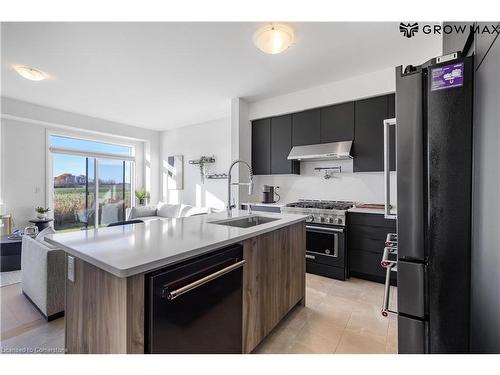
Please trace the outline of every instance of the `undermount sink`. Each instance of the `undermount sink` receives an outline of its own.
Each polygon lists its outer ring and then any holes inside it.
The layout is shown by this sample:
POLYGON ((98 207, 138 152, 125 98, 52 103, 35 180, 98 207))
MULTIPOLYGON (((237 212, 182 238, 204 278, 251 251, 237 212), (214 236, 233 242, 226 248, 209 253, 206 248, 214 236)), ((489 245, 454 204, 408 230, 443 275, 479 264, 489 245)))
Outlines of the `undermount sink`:
POLYGON ((229 226, 243 228, 247 228, 279 220, 278 218, 274 218, 259 216, 249 216, 247 217, 233 218, 216 221, 210 223, 214 224, 229 226))

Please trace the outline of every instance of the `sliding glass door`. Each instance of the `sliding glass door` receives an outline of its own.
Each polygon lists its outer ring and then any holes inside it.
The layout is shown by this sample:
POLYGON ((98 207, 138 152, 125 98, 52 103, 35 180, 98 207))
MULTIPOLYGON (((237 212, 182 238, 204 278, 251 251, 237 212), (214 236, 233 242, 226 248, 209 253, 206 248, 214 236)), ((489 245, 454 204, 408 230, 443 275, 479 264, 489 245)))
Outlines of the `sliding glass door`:
POLYGON ((125 220, 126 216, 126 209, 130 207, 131 200, 130 193, 131 189, 130 170, 130 162, 108 159, 98 159, 99 183, 99 202, 100 210, 99 225, 104 226, 116 222, 125 220))
POLYGON ((55 154, 53 157, 53 170, 54 174, 53 183, 53 188, 54 194, 53 198, 54 228, 57 230, 69 230, 84 227, 88 228, 94 225, 95 221, 94 210, 95 212, 95 159, 73 155, 55 154))
MULTIPOLYGON (((53 194, 54 228, 59 231, 66 230, 88 229, 96 226, 106 226, 111 223, 125 220, 127 211, 131 206, 132 200, 133 168, 134 162, 128 158, 121 159, 118 155, 112 157, 86 156, 84 151, 59 148, 52 147, 53 194)), ((102 148, 103 143, 97 145, 102 148)), ((116 149, 117 145, 111 145, 116 149)))

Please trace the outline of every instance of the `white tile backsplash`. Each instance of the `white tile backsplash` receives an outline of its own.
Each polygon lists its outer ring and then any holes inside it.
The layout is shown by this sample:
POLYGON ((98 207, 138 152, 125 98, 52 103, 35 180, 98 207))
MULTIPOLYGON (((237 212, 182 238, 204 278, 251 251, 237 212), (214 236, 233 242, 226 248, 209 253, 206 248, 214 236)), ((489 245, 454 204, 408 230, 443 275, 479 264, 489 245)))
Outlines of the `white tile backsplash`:
MULTIPOLYGON (((353 160, 338 161, 301 162, 301 175, 283 175, 255 176, 255 187, 252 199, 258 202, 261 198, 262 186, 265 184, 279 186, 278 192, 281 197, 281 201, 290 202, 302 199, 347 200, 368 203, 384 203, 384 174, 379 172, 353 173, 353 160), (323 179, 324 172, 314 170, 315 167, 328 167, 330 166, 341 166, 343 172, 339 173, 335 173, 333 178, 329 179, 323 179)), ((396 201, 396 176, 395 172, 391 172, 391 189, 392 195, 391 204, 395 205, 396 201)))

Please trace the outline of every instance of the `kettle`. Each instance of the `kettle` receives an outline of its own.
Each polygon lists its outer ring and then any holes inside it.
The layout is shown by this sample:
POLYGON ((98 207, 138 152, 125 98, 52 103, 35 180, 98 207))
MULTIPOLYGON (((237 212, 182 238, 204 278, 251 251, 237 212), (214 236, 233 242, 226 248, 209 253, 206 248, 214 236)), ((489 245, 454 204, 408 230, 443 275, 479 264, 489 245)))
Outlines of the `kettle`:
POLYGON ((278 202, 280 200, 280 196, 279 195, 275 190, 279 189, 279 186, 273 187, 275 186, 268 185, 264 185, 262 195, 263 193, 262 203, 268 203, 266 204, 274 203, 278 202), (275 194, 276 195, 278 196, 278 200, 276 202, 274 199, 275 194))
POLYGON ((27 235, 31 237, 36 237, 39 231, 37 226, 33 225, 29 225, 31 226, 25 227, 24 231, 24 235, 27 235))

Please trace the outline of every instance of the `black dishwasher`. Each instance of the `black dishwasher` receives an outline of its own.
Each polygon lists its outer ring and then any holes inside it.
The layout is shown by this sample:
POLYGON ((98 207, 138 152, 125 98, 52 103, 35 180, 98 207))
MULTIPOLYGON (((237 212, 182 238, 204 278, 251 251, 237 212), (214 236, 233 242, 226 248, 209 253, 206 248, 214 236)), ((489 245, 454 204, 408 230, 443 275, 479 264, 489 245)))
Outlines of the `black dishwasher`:
POLYGON ((242 301, 243 249, 241 245, 234 245, 209 254, 196 258, 147 274, 146 278, 145 353, 182 354, 211 354, 242 353, 242 301))

